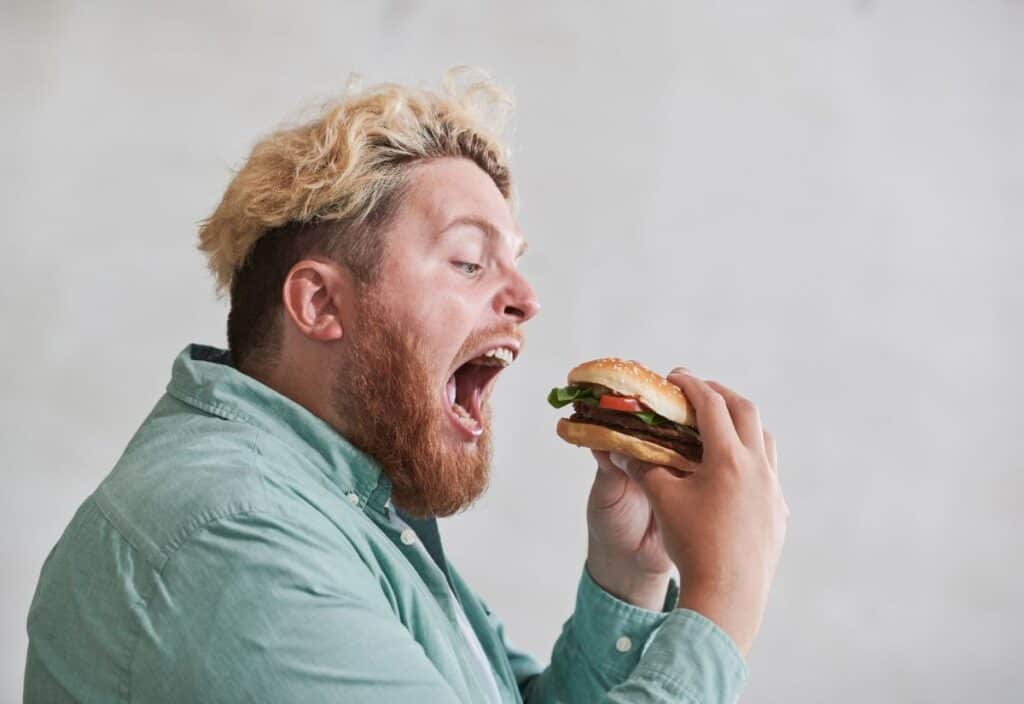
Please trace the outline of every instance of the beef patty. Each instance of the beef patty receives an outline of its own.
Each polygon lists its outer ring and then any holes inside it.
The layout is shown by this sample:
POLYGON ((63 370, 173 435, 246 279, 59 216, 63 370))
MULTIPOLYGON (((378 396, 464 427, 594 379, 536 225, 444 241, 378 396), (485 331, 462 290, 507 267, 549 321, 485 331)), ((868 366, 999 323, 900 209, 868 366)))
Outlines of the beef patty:
POLYGON ((702 459, 703 447, 698 434, 693 429, 670 422, 659 425, 649 425, 628 413, 595 407, 578 401, 573 402, 574 412, 568 419, 572 422, 582 422, 604 426, 673 450, 689 460, 699 463, 702 459))

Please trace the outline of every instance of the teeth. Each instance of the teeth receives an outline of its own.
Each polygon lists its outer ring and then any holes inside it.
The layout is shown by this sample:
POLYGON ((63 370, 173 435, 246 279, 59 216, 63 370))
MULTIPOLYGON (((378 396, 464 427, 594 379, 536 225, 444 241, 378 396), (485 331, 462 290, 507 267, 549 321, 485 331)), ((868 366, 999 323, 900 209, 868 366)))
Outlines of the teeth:
POLYGON ((476 419, 471 416, 469 412, 458 403, 454 403, 452 408, 456 415, 463 424, 475 432, 480 430, 482 426, 476 419))
POLYGON ((467 410, 460 404, 456 402, 456 383, 453 375, 449 380, 446 390, 449 403, 455 414, 463 421, 470 425, 477 425, 476 421, 467 410))
MULTIPOLYGON (((447 400, 453 412, 462 424, 471 430, 475 436, 482 432, 482 423, 475 418, 461 405, 456 401, 457 387, 455 376, 451 375, 445 389, 447 400)), ((509 347, 499 347, 488 351, 473 359, 468 361, 467 364, 498 367, 506 367, 515 359, 515 352, 509 347)))
POLYGON ((482 355, 482 357, 495 359, 502 363, 502 366, 508 366, 514 359, 514 353, 510 348, 504 347, 500 347, 488 351, 482 355))

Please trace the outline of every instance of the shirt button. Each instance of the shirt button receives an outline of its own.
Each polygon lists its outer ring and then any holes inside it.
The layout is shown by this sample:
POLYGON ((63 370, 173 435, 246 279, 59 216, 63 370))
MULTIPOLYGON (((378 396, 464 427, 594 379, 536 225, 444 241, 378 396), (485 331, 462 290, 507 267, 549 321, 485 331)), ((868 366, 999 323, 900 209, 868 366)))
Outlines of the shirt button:
POLYGON ((622 653, 628 652, 632 646, 632 642, 630 638, 626 636, 622 636, 616 641, 615 646, 618 651, 622 653))
POLYGON ((401 542, 406 545, 413 545, 416 541, 416 533, 410 528, 406 528, 408 529, 403 530, 400 536, 401 542))
POLYGON ((347 498, 352 505, 358 506, 359 502, 359 496, 355 492, 351 492, 347 494, 347 498))

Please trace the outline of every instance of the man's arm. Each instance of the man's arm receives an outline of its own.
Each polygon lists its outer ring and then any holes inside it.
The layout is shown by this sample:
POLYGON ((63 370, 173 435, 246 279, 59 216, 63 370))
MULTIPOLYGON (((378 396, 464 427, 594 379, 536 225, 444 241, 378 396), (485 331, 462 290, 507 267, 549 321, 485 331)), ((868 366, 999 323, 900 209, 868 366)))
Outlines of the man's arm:
POLYGON ((756 406, 723 385, 702 380, 684 370, 675 370, 667 379, 681 387, 694 406, 704 442, 704 458, 691 475, 682 475, 667 468, 595 452, 599 468, 588 506, 589 547, 588 564, 594 571, 583 575, 575 611, 553 649, 551 665, 541 673, 523 668, 522 691, 530 704, 550 702, 730 702, 736 700, 746 675, 743 659, 757 633, 783 543, 788 512, 779 484, 774 438, 762 428, 756 406), (671 560, 685 582, 675 606, 646 636, 639 627, 636 638, 628 628, 644 624, 647 611, 620 600, 596 585, 603 584, 634 604, 646 606, 656 601, 645 584, 655 583, 671 560))
POLYGON ((550 664, 545 669, 529 654, 507 644, 502 621, 492 614, 492 621, 503 642, 526 704, 573 703, 599 704, 680 702, 704 704, 735 701, 746 679, 746 667, 732 641, 715 624, 696 612, 676 608, 677 590, 674 582, 665 596, 666 609, 658 613, 627 604, 601 589, 584 568, 578 589, 574 614, 564 625, 552 651, 550 664))

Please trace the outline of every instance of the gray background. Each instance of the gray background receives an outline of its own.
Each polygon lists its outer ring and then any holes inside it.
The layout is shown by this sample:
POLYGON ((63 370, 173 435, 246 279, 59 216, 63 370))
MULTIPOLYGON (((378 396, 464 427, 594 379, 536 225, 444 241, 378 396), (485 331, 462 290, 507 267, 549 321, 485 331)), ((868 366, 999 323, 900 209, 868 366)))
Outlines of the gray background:
POLYGON ((682 363, 755 399, 779 444, 781 477, 792 512, 787 544, 759 640, 751 652, 745 702, 1018 702, 1024 685, 1023 650, 1020 402, 1021 302, 1024 87, 1024 4, 1010 1, 913 2, 809 1, 780 3, 627 3, 377 4, 213 3, 4 2, 0 11, 2 301, 0 564, 0 702, 20 699, 26 611, 42 561, 79 503, 106 474, 166 383, 173 358, 189 341, 224 345, 225 304, 216 301, 195 244, 197 221, 213 209, 230 175, 258 136, 341 89, 349 73, 434 86, 446 67, 466 62, 486 68, 517 96, 514 167, 522 197, 521 222, 534 247, 524 261, 545 308, 528 327, 527 349, 496 391, 497 446, 493 487, 472 511, 443 525, 454 561, 505 619, 513 640, 545 658, 570 608, 585 548, 584 503, 593 468, 588 454, 558 441, 544 393, 581 359, 610 354, 639 358, 662 371, 682 363))

